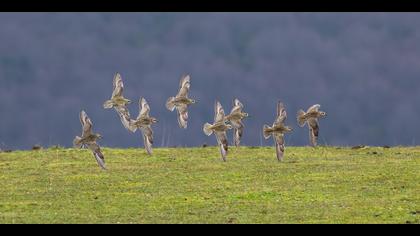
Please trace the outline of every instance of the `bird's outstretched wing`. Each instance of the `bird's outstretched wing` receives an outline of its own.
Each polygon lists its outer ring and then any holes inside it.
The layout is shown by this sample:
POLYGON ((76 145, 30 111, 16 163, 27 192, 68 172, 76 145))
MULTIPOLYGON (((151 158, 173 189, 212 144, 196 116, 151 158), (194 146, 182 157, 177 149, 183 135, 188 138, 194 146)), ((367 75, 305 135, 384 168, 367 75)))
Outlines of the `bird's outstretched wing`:
POLYGON ((177 111, 178 122, 180 127, 183 128, 187 128, 188 114, 188 112, 187 105, 183 104, 176 107, 178 112, 177 111))
POLYGON ((219 103, 221 102, 216 101, 215 103, 214 112, 215 110, 214 123, 222 122, 224 120, 225 116, 224 110, 221 104, 219 103))
POLYGON ((277 117, 275 123, 276 125, 283 124, 287 117, 287 112, 286 112, 284 104, 282 102, 278 102, 277 105, 277 117))
POLYGON ((102 169, 106 170, 105 161, 104 155, 102 153, 98 144, 94 142, 92 142, 87 144, 88 148, 92 151, 96 160, 98 164, 102 169))
POLYGON ((129 111, 126 106, 117 106, 115 107, 114 107, 117 112, 118 116, 119 115, 121 122, 126 129, 131 131, 133 132, 135 132, 131 130, 130 125, 131 120, 129 111))
POLYGON ((139 111, 140 111, 138 116, 137 119, 141 118, 142 117, 149 117, 150 109, 150 107, 147 102, 146 99, 142 98, 139 101, 139 111))
POLYGON ((226 161, 226 157, 228 150, 228 143, 227 136, 225 131, 218 131, 220 132, 215 132, 216 138, 220 148, 221 154, 223 161, 226 161))
POLYGON ((318 112, 320 107, 322 107, 318 104, 316 104, 314 105, 309 108, 308 107, 307 113, 316 112, 318 112))
POLYGON ((313 118, 308 120, 309 130, 310 141, 312 146, 317 146, 317 141, 319 133, 319 124, 317 119, 313 118))
POLYGON ((230 114, 238 113, 242 112, 242 107, 238 106, 234 106, 231 111, 230 114))
POLYGON ((235 121, 231 120, 230 122, 234 129, 234 145, 238 147, 240 143, 240 140, 242 136, 244 128, 244 124, 240 121, 235 121))
POLYGON ((143 136, 144 146, 148 154, 151 155, 152 153, 153 136, 153 132, 150 126, 149 126, 141 128, 141 129, 143 136))
POLYGON ((285 146, 284 141, 284 135, 282 134, 275 134, 274 136, 276 147, 276 152, 277 158, 280 162, 283 158, 285 146))
POLYGON ((124 86, 121 75, 118 73, 117 72, 114 76, 113 83, 113 89, 112 98, 116 97, 117 96, 122 96, 124 86))
POLYGON ((188 97, 188 93, 190 88, 190 76, 188 75, 183 75, 180 81, 180 85, 178 95, 177 93, 177 97, 188 97))
POLYGON ((238 107, 243 108, 243 104, 238 100, 240 99, 235 98, 234 101, 234 106, 240 106, 238 107))
POLYGON ((86 137, 90 135, 92 132, 92 125, 93 125, 90 119, 87 115, 85 111, 83 109, 80 114, 80 121, 82 125, 82 137, 86 137))
POLYGON ((240 99, 235 98, 233 102, 233 107, 231 111, 231 115, 233 113, 241 112, 243 108, 243 104, 238 100, 240 99))

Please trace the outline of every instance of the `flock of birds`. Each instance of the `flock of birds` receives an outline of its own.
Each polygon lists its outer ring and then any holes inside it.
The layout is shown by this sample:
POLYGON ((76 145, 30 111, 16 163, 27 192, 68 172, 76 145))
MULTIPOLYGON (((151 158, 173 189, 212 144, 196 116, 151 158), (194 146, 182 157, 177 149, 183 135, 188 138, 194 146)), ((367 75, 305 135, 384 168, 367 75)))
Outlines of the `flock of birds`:
MULTIPOLYGON (((134 133, 139 129, 143 136, 145 151, 152 156, 153 134, 152 125, 159 121, 154 117, 150 116, 150 107, 144 98, 139 98, 139 114, 136 119, 132 119, 127 108, 131 101, 123 96, 124 85, 120 74, 116 73, 113 80, 113 92, 111 98, 103 103, 103 108, 108 109, 114 109, 118 114, 123 125, 127 130, 134 133)), ((248 117, 248 113, 243 111, 244 106, 238 99, 234 99, 233 106, 230 114, 226 115, 220 102, 216 101, 214 108, 214 119, 213 124, 205 123, 203 127, 203 132, 208 136, 214 134, 218 143, 223 161, 226 161, 228 146, 227 130, 234 129, 233 141, 234 145, 238 147, 245 127, 242 121, 244 118, 248 117)), ((92 151, 98 164, 102 169, 106 169, 105 162, 105 158, 97 141, 103 137, 99 134, 93 133, 92 128, 93 124, 85 111, 81 111, 80 116, 80 121, 82 125, 82 137, 76 136, 73 141, 74 147, 78 148, 87 147, 92 151)), ((276 118, 272 126, 266 125, 263 126, 263 135, 266 140, 272 136, 275 142, 277 159, 282 162, 285 149, 284 135, 292 131, 291 127, 285 125, 287 114, 284 104, 278 101, 276 118)), ((188 106, 197 102, 188 97, 191 79, 189 75, 183 75, 180 81, 179 88, 177 95, 168 99, 166 103, 166 108, 170 111, 177 110, 178 125, 186 130, 188 121, 188 106)), ((321 105, 317 104, 310 107, 307 111, 299 110, 297 114, 297 123, 301 127, 308 123, 310 138, 310 142, 312 146, 316 146, 319 132, 319 124, 318 119, 326 116, 326 113, 319 110, 321 105)))

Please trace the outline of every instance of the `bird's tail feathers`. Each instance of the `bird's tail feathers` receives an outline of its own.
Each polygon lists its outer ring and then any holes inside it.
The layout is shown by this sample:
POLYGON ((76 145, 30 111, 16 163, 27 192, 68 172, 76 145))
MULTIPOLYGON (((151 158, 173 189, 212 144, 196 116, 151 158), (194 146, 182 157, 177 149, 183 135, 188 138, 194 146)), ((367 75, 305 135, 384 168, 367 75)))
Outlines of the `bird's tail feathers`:
POLYGON ((103 107, 105 109, 111 109, 113 106, 113 102, 110 100, 108 100, 104 102, 103 107))
POLYGON ((166 104, 166 108, 171 111, 173 111, 175 109, 175 105, 174 102, 175 98, 174 97, 170 97, 167 101, 166 104))
POLYGON ((270 127, 268 125, 264 125, 263 128, 263 135, 265 139, 271 138, 270 137, 272 133, 270 127))
POLYGON ((304 117, 306 113, 302 110, 299 110, 297 114, 297 121, 300 127, 303 127, 306 121, 305 117, 304 117))
POLYGON ((212 128, 211 130, 212 125, 208 123, 205 123, 203 127, 203 132, 208 136, 210 136, 213 132, 212 128))

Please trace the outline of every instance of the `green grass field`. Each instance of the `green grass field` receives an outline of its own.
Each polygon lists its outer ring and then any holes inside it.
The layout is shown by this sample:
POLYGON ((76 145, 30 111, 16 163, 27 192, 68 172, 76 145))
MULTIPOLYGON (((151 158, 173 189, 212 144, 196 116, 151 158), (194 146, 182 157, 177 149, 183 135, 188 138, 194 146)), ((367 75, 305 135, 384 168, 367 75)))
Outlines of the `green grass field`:
POLYGON ((143 149, 104 149, 108 171, 100 170, 89 150, 61 149, 52 149, 36 151, 17 151, 10 153, 0 153, 0 223, 420 223, 420 147, 394 148, 375 147, 359 149, 328 147, 286 147, 285 162, 278 163, 273 147, 251 147, 231 148, 227 163, 221 162, 217 147, 202 148, 155 148, 153 157, 146 156, 143 149))

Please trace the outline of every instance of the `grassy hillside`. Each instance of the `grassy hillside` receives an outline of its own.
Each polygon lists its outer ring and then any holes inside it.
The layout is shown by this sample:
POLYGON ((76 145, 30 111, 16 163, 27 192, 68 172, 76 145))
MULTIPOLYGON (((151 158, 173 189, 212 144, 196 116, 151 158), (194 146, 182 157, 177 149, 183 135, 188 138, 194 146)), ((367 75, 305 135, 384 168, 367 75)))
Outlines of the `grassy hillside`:
POLYGON ((64 149, 54 149, 35 151, 18 151, 10 153, 0 153, 0 223, 420 223, 420 147, 404 148, 388 148, 377 147, 358 149, 327 147, 314 148, 304 147, 287 147, 284 163, 277 162, 273 148, 268 147, 254 148, 248 147, 232 148, 226 163, 220 161, 218 150, 214 147, 198 148, 154 149, 154 157, 147 157, 143 149, 104 149, 109 171, 100 170, 90 152, 86 150, 64 149))

